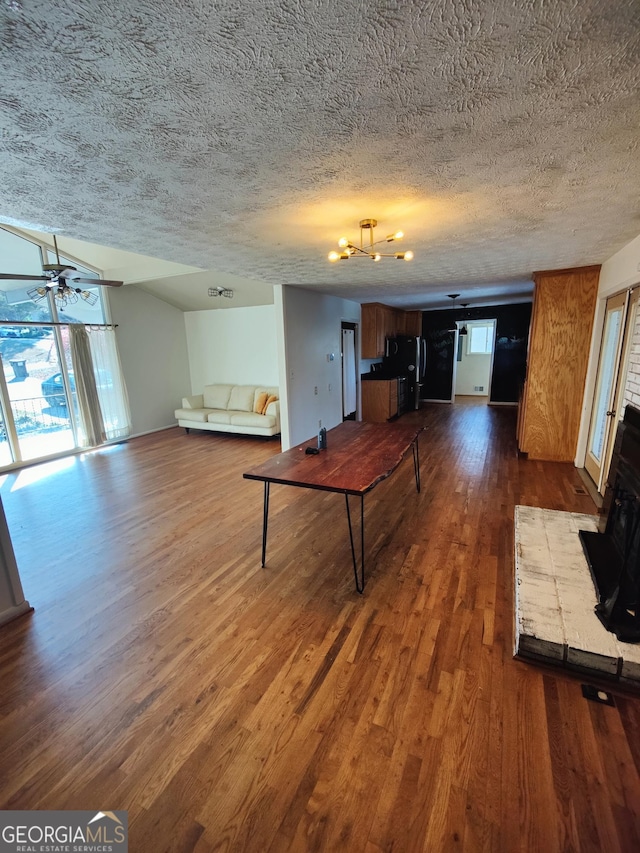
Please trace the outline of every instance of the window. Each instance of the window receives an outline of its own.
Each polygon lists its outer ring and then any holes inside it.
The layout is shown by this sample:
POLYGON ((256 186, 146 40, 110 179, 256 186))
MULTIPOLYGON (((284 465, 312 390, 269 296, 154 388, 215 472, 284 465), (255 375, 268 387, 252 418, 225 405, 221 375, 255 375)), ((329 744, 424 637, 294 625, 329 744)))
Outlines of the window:
POLYGON ((493 322, 468 322, 467 327, 468 334, 467 341, 467 355, 478 354, 491 354, 493 348, 494 328, 493 322))
MULTIPOLYGON (((17 278, 0 280, 0 364, 0 470, 33 460, 88 446, 84 430, 85 410, 80 404, 87 401, 78 397, 72 359, 69 324, 78 323, 93 326, 90 341, 96 385, 107 440, 116 440, 130 433, 128 407, 118 359, 114 330, 102 328, 108 321, 108 303, 102 287, 90 284, 82 286, 99 297, 93 306, 81 298, 63 307, 57 304, 52 292, 35 302, 28 296, 33 284, 17 278)), ((3 273, 32 276, 42 276, 43 263, 56 263, 56 256, 44 242, 24 236, 9 227, 0 226, 0 255, 3 273)), ((99 281, 99 274, 73 258, 60 257, 60 263, 77 268, 83 278, 99 281)))

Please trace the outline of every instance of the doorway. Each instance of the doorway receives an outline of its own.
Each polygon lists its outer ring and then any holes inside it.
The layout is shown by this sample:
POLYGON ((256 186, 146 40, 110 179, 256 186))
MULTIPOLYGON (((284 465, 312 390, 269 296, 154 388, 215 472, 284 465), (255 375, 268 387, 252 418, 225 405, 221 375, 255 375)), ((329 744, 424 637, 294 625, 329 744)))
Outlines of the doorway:
POLYGON ((489 398, 490 384, 493 366, 493 358, 496 328, 496 319, 484 319, 469 321, 457 321, 458 328, 456 354, 456 362, 454 374, 454 396, 472 396, 489 398))
POLYGON ((622 415, 622 403, 633 330, 640 297, 640 289, 636 289, 631 295, 626 292, 607 299, 603 333, 599 359, 595 392, 593 401, 585 461, 585 468, 600 494, 604 493, 617 427, 622 415))
POLYGON ((423 389, 424 402, 439 402, 454 403, 456 395, 486 397, 489 402, 494 356, 497 323, 495 318, 474 320, 454 321, 449 329, 432 329, 426 338, 427 364, 423 389))
POLYGON ((77 435, 75 413, 75 395, 71 396, 65 377, 68 377, 68 329, 34 324, 21 326, 1 325, 0 330, 0 466, 5 467, 73 450, 77 445, 77 435))
POLYGON ((343 420, 356 420, 357 406, 357 371, 356 324, 342 321, 341 328, 342 387, 342 404, 343 420))

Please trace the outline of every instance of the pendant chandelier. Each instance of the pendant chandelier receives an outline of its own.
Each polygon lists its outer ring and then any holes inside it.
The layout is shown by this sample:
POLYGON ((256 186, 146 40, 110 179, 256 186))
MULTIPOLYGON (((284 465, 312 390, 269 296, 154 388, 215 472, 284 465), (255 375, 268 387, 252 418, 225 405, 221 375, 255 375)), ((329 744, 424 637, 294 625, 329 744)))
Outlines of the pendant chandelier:
MULTIPOLYGON (((457 294, 448 294, 448 298, 452 299, 452 307, 454 311, 456 307, 455 301, 460 294, 456 293, 457 294)), ((455 320, 452 320, 452 325, 447 331, 452 333, 457 332, 458 328, 455 320)))
POLYGON ((376 263, 384 257, 389 257, 401 260, 410 261, 413 257, 413 252, 409 251, 390 253, 380 252, 375 247, 381 243, 390 243, 402 239, 404 235, 401 230, 378 241, 374 241, 374 230, 378 223, 376 219, 369 218, 359 221, 360 233, 360 246, 355 244, 347 238, 343 237, 338 242, 341 252, 331 251, 328 256, 329 261, 333 262, 348 259, 352 257, 369 257, 376 263), (369 244, 365 246, 365 231, 369 231, 369 244))
POLYGON ((459 333, 462 337, 468 335, 467 325, 465 319, 466 314, 466 310, 469 304, 470 303, 461 303, 461 307, 463 308, 462 320, 463 324, 459 333))

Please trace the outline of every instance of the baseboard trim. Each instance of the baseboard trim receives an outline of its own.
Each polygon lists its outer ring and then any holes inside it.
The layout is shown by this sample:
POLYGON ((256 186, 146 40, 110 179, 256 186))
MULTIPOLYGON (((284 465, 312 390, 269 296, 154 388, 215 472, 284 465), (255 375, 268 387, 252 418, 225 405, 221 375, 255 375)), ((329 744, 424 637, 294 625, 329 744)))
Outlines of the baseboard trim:
POLYGON ((0 613, 0 626, 2 626, 34 610, 34 609, 26 599, 21 604, 11 607, 0 613))

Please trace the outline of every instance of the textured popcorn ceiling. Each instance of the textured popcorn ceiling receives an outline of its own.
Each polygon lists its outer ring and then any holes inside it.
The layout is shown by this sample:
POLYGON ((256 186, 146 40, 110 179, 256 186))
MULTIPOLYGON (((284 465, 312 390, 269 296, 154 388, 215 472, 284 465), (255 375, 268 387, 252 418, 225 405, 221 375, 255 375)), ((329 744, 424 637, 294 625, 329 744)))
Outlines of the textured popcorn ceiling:
POLYGON ((0 0, 1 52, 0 218, 83 240, 270 284, 296 284, 360 301, 375 300, 411 307, 448 303, 446 293, 459 291, 470 302, 530 291, 530 275, 535 270, 601 263, 640 232, 638 131, 640 67, 640 3, 635 0, 431 0, 408 2, 342 0, 235 2, 128 0, 0 0), (379 237, 402 227, 414 262, 353 260, 330 265, 325 257, 340 236, 358 237, 358 219, 377 217, 379 237))

